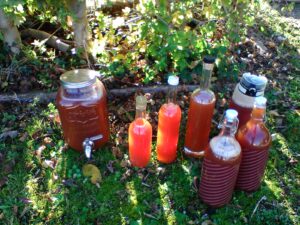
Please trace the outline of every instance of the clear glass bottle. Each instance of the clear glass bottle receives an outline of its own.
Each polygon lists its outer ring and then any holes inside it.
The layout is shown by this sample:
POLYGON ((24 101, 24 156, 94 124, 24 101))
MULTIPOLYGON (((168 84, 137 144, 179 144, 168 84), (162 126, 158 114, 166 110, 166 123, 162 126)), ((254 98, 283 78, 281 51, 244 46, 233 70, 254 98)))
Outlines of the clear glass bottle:
POLYGON ((146 167, 150 160, 151 156, 152 133, 152 127, 150 123, 146 119, 146 112, 147 100, 145 96, 136 96, 136 116, 134 121, 130 124, 128 133, 129 137, 129 155, 130 161, 132 165, 141 168, 146 167))
POLYGON ((252 112, 250 120, 243 126, 239 129, 236 137, 240 144, 242 149, 242 160, 236 184, 236 188, 242 190, 251 192, 257 190, 260 186, 264 173, 268 157, 268 151, 271 144, 271 136, 269 132, 264 123, 264 118, 266 109, 266 105, 267 99, 263 97, 257 97, 254 104, 254 108, 252 112))
POLYGON ((267 83, 267 78, 263 76, 260 76, 249 73, 244 73, 239 83, 236 85, 232 98, 230 102, 229 107, 238 111, 239 115, 238 114, 239 122, 239 127, 243 126, 250 119, 252 110, 254 106, 254 102, 256 97, 262 96, 264 95, 264 91, 267 83))
MULTIPOLYGON (((104 144, 109 140, 109 127, 107 103, 107 96, 106 91, 101 81, 97 79, 98 73, 95 71, 87 69, 77 69, 75 70, 69 71, 61 75, 60 79, 62 86, 59 88, 56 99, 56 103, 61 121, 64 137, 69 146, 77 151, 81 151, 85 150, 85 146, 91 145, 95 148, 98 148, 104 144)), ((86 152, 87 156, 91 153, 90 152, 86 152)))
POLYGON ((238 173, 241 160, 241 147, 235 138, 235 134, 238 126, 237 111, 230 109, 228 109, 225 114, 223 121, 221 121, 219 126, 221 130, 220 134, 212 139, 209 144, 209 148, 205 153, 202 169, 200 185, 199 190, 199 194, 203 202, 212 207, 220 207, 228 203, 231 199, 234 189, 238 173))
POLYGON ((169 90, 167 96, 167 103, 162 105, 159 111, 158 127, 157 140, 157 158, 159 162, 165 163, 169 163, 173 162, 176 158, 180 124, 181 116, 181 110, 178 104, 176 104, 177 88, 178 83, 179 85, 179 77, 175 76, 170 76, 168 79, 168 84, 170 85, 169 90))
POLYGON ((207 148, 209 140, 209 135, 211 127, 211 122, 213 115, 216 100, 215 95, 210 89, 210 82, 215 60, 216 59, 212 57, 206 56, 203 61, 203 67, 202 74, 200 78, 200 87, 193 92, 190 99, 190 104, 188 114, 187 125, 186 130, 184 150, 183 150, 185 154, 191 157, 195 157, 199 158, 204 156, 205 149, 207 148))

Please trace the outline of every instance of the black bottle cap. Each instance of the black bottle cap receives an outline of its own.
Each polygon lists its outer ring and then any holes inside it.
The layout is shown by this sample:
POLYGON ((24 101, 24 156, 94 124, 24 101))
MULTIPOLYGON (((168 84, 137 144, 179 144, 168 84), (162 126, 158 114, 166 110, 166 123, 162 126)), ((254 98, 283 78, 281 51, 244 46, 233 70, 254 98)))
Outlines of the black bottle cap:
POLYGON ((216 58, 212 56, 204 56, 203 61, 204 63, 213 64, 215 63, 216 58))

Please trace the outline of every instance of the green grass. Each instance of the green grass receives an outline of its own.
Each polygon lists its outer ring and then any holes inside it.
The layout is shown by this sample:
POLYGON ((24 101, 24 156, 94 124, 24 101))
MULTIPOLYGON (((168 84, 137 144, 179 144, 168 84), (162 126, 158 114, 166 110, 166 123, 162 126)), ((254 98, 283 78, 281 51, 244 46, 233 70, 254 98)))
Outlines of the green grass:
MULTIPOLYGON (((122 167, 122 159, 116 159, 108 145, 94 154, 95 163, 102 171, 103 181, 98 188, 82 175, 81 168, 85 162, 82 155, 70 149, 65 150, 60 127, 49 119, 49 115, 55 113, 55 108, 51 105, 40 113, 37 106, 31 107, 31 114, 36 115, 28 119, 27 123, 22 132, 28 132, 28 137, 22 144, 18 139, 8 140, 1 144, 1 153, 5 154, 8 162, 12 160, 16 161, 13 171, 8 175, 8 182, 0 191, 0 223, 7 224, 92 224, 97 221, 103 224, 198 224, 209 219, 216 224, 299 224, 299 174, 299 164, 290 163, 292 159, 299 159, 299 143, 297 142, 300 124, 299 114, 292 112, 287 113, 288 127, 284 133, 277 133, 271 149, 264 181, 260 189, 256 192, 249 194, 239 191, 235 192, 231 203, 224 207, 216 210, 208 209, 200 200, 192 187, 193 179, 200 176, 201 161, 184 158, 179 152, 177 161, 169 166, 157 163, 154 152, 150 164, 145 171, 127 167, 122 167), (46 159, 54 159, 57 166, 53 169, 44 167, 42 162, 46 159), (42 137, 46 134, 50 135, 52 142, 44 145, 42 137), (46 146, 40 158, 34 152, 42 145, 46 146), (265 195, 267 200, 261 202, 256 212, 251 216, 257 203, 265 195), (122 176, 128 169, 133 174, 122 182, 122 176), (110 173, 106 166, 111 161, 113 161, 114 172, 110 173), (149 174, 145 182, 147 186, 142 184, 143 178, 149 174)), ((128 158, 126 148, 122 148, 124 158, 128 158)), ((16 115, 15 122, 20 118, 16 115)), ((1 120, 7 120, 7 115, 1 120)), ((8 121, 2 121, 5 126, 8 121)))

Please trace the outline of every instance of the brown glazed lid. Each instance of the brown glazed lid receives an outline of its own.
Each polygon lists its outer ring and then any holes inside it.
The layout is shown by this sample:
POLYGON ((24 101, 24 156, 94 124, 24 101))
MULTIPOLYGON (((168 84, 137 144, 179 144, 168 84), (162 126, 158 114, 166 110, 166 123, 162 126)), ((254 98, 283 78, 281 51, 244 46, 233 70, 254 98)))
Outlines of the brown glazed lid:
POLYGON ((60 77, 61 84, 66 88, 82 88, 87 87, 95 83, 96 81, 96 77, 100 74, 96 71, 88 69, 76 69, 74 70, 68 71, 62 74, 60 77))

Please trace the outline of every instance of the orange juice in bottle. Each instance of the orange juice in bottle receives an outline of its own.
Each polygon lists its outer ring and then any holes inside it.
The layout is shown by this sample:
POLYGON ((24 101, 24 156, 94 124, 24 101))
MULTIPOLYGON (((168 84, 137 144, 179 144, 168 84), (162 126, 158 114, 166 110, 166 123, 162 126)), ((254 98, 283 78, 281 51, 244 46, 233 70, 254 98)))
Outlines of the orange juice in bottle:
POLYGON ((134 121, 130 124, 128 133, 129 137, 129 158, 132 165, 141 168, 146 167, 150 160, 151 156, 152 131, 152 127, 150 123, 145 119, 146 111, 147 101, 145 96, 136 96, 136 116, 134 121))
POLYGON ((167 103, 162 105, 159 111, 158 127, 157 140, 157 158, 159 162, 165 163, 169 163, 173 162, 176 158, 177 151, 177 147, 179 132, 181 116, 181 110, 178 104, 176 104, 177 86, 179 83, 179 77, 175 76, 170 76, 168 79, 168 84, 170 85, 169 90, 167 96, 167 103))

